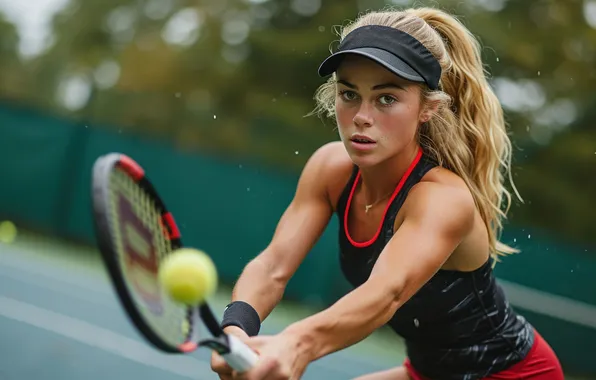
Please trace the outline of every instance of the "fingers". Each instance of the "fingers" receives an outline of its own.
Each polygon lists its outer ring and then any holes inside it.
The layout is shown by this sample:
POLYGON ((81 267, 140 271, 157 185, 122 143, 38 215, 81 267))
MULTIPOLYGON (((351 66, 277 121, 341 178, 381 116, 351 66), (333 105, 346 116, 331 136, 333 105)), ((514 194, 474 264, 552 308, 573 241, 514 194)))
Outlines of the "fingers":
POLYGON ((279 366, 277 361, 269 359, 263 359, 259 361, 259 365, 252 369, 246 372, 242 373, 235 371, 233 373, 233 380, 257 380, 278 379, 287 378, 282 375, 281 378, 277 372, 279 366))
MULTIPOLYGON (((244 379, 244 377, 237 377, 240 376, 245 376, 239 374, 234 371, 220 355, 215 352, 212 352, 211 363, 211 369, 218 375, 221 380, 231 380, 244 379)), ((249 341, 250 337, 241 329, 237 327, 233 326, 228 326, 224 330, 227 334, 234 335, 244 342, 249 341)))
POLYGON ((213 351, 211 361, 211 369, 220 376, 220 380, 232 380, 233 378, 232 373, 233 375, 233 370, 221 356, 213 351))

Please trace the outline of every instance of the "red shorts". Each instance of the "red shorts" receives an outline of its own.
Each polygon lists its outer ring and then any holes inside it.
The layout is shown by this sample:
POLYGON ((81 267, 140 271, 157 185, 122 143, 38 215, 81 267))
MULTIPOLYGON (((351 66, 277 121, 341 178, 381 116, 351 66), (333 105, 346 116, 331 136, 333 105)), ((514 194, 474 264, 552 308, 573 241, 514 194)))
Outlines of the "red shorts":
MULTIPOLYGON (((531 349, 525 359, 506 370, 499 372, 488 377, 482 380, 564 380, 564 375, 560 364, 553 350, 543 338, 535 331, 535 341, 531 349)), ((404 364, 412 380, 429 380, 418 373, 412 366, 407 358, 404 364)))

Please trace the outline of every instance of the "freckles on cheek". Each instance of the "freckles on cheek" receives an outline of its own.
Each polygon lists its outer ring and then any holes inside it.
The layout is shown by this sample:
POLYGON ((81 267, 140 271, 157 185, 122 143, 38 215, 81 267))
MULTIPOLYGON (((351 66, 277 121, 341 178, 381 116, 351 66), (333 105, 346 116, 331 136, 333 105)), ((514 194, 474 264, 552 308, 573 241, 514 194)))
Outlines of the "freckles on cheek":
POLYGON ((341 129, 347 129, 351 124, 351 119, 344 117, 338 117, 337 120, 338 127, 341 129))
POLYGON ((353 121, 353 118, 347 111, 336 108, 336 120, 337 124, 340 134, 344 132, 346 128, 349 128, 353 121))
POLYGON ((377 142, 382 143, 386 142, 391 140, 389 136, 383 134, 382 136, 381 134, 381 136, 377 138, 377 142))

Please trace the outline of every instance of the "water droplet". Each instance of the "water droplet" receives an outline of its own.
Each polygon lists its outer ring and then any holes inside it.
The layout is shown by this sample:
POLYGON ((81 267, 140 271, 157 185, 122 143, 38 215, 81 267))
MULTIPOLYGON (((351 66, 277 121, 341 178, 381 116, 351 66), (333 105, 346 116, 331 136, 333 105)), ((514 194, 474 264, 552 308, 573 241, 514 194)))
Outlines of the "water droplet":
POLYGON ((540 70, 539 72, 538 70, 537 75, 540 76, 541 74, 540 70))
POLYGON ((419 321, 416 317, 413 322, 414 322, 415 327, 419 327, 419 321))
POLYGON ((213 115, 213 119, 216 119, 218 117, 215 115, 213 115))
POLYGON ((178 98, 182 97, 181 96, 181 94, 182 93, 179 92, 175 93, 175 97, 178 98))
POLYGON ((501 61, 500 60, 497 56, 496 61, 497 62, 501 61))
POLYGON ((517 239, 515 237, 513 240, 514 244, 515 243, 517 239))
POLYGON ((248 187, 247 190, 247 192, 250 192, 250 187, 248 187))
MULTIPOLYGON (((85 125, 85 128, 88 128, 88 125, 85 125)), ((595 153, 596 153, 596 152, 595 151, 595 153)))
POLYGON ((325 30, 325 26, 319 26, 318 29, 319 32, 324 32, 325 30))
POLYGON ((528 236, 528 239, 532 238, 531 237, 530 233, 528 236))
POLYGON ((574 271, 572 268, 570 272, 573 273, 574 271))
POLYGON ((299 151, 295 151, 295 155, 298 155, 299 153, 299 151))
POLYGON ((530 131, 530 127, 528 124, 526 127, 526 131, 530 132, 528 131, 530 131))

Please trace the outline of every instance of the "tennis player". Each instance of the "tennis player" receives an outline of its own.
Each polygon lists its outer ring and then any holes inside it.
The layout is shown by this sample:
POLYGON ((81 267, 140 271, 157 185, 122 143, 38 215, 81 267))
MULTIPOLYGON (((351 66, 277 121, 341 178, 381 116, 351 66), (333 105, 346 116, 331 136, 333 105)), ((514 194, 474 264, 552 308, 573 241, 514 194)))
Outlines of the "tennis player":
POLYGON ((511 146, 500 105, 485 76, 477 41, 458 20, 445 12, 430 8, 416 8, 408 10, 365 13, 343 30, 338 50, 321 64, 318 74, 331 77, 316 93, 317 112, 335 118, 341 141, 324 145, 310 157, 299 180, 295 197, 281 218, 269 246, 246 266, 234 289, 232 302, 224 312, 223 325, 227 332, 240 336, 261 355, 257 367, 244 374, 233 373, 215 353, 211 365, 222 379, 299 379, 311 362, 363 340, 386 323, 406 341, 408 359, 399 367, 365 376, 359 380, 443 379, 448 380, 491 379, 564 380, 558 357, 535 329, 510 307, 491 270, 499 257, 516 251, 497 240, 512 197, 504 182, 510 175, 511 146), (339 263, 345 276, 355 288, 327 309, 291 325, 275 336, 257 336, 261 323, 281 299, 286 285, 335 213, 339 219, 339 263))

